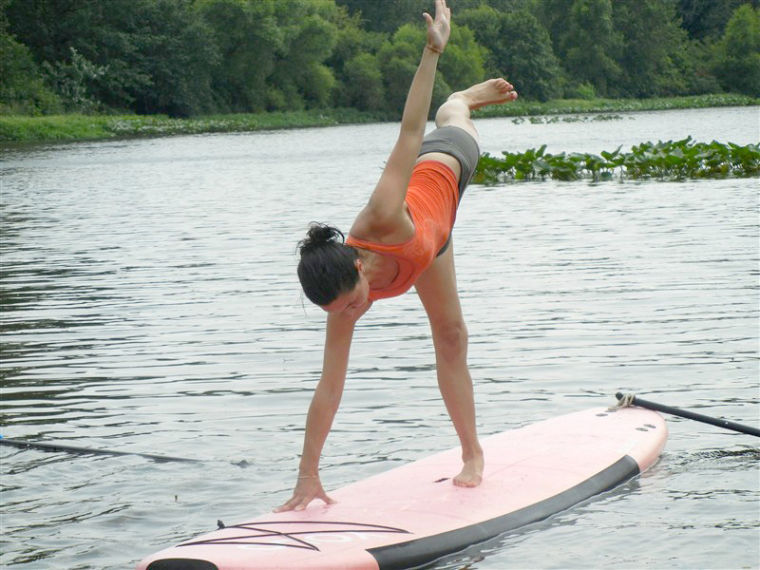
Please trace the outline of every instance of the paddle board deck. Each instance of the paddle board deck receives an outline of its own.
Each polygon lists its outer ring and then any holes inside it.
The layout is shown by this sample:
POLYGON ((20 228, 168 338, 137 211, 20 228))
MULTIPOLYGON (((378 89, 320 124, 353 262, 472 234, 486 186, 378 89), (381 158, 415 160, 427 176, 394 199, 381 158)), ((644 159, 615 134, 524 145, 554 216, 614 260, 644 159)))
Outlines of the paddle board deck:
POLYGON ((665 422, 659 414, 636 406, 609 411, 603 407, 561 416, 481 439, 487 461, 482 485, 475 488, 458 488, 449 479, 461 469, 460 448, 452 449, 368 478, 329 493, 337 502, 331 506, 315 500, 305 511, 273 513, 206 534, 161 551, 142 560, 137 570, 289 570, 322 569, 380 570, 414 568, 532 522, 539 521, 620 484, 644 471, 656 461, 668 437, 665 422))

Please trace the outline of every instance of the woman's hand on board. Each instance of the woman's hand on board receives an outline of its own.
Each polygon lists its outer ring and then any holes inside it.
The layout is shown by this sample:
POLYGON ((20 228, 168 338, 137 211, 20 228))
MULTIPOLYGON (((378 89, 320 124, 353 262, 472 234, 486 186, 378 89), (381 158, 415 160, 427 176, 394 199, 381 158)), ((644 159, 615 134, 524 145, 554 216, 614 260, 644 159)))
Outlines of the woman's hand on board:
POLYGON ((423 15, 427 24, 427 46, 435 52, 442 53, 448 41, 450 33, 450 24, 451 12, 446 4, 446 0, 435 0, 436 9, 434 20, 427 11, 423 15))
POLYGON ((320 499, 327 504, 332 504, 336 502, 327 495, 323 488, 318 475, 300 475, 292 496, 286 503, 274 509, 274 512, 297 511, 302 511, 315 499, 320 499))

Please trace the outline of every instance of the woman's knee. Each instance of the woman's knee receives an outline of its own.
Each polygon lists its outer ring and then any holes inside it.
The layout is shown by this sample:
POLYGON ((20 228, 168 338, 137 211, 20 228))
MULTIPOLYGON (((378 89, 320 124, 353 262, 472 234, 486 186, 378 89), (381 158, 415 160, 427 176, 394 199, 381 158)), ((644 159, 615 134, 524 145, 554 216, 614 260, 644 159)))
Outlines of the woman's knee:
POLYGON ((477 140, 477 131, 470 117, 470 112, 468 107, 461 100, 455 99, 451 99, 439 107, 435 117, 435 123, 437 127, 452 126, 456 126, 463 129, 468 132, 477 140))
POLYGON ((433 330, 433 336, 436 347, 436 351, 440 353, 444 359, 450 360, 459 359, 465 357, 467 353, 468 341, 468 331, 464 320, 453 320, 436 325, 433 330))

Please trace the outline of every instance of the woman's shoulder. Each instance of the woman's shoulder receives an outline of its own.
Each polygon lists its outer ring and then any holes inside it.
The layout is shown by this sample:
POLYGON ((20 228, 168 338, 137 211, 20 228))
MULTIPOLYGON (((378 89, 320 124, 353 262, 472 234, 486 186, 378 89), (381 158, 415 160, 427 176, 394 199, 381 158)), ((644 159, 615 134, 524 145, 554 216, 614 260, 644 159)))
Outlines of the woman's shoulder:
POLYGON ((414 225, 405 206, 401 214, 390 215, 375 211, 368 203, 357 216, 349 231, 349 237, 363 241, 379 243, 398 243, 410 239, 414 234, 414 225))

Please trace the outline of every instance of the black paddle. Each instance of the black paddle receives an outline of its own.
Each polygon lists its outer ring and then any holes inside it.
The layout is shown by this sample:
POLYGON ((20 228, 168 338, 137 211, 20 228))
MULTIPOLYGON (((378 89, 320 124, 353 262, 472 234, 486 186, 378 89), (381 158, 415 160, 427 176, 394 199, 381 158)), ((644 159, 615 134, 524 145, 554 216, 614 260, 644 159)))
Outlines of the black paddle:
POLYGON ((14 447, 24 449, 33 449, 52 452, 62 452, 86 455, 134 456, 138 456, 160 462, 195 462, 200 461, 195 459, 183 458, 140 453, 79 447, 54 443, 35 442, 22 440, 8 439, 0 436, 0 444, 8 445, 14 447))
POLYGON ((619 392, 615 395, 622 405, 633 405, 701 422, 731 430, 755 436, 760 438, 760 429, 726 420, 712 417, 693 412, 672 407, 642 399, 632 394, 625 395, 619 392))

